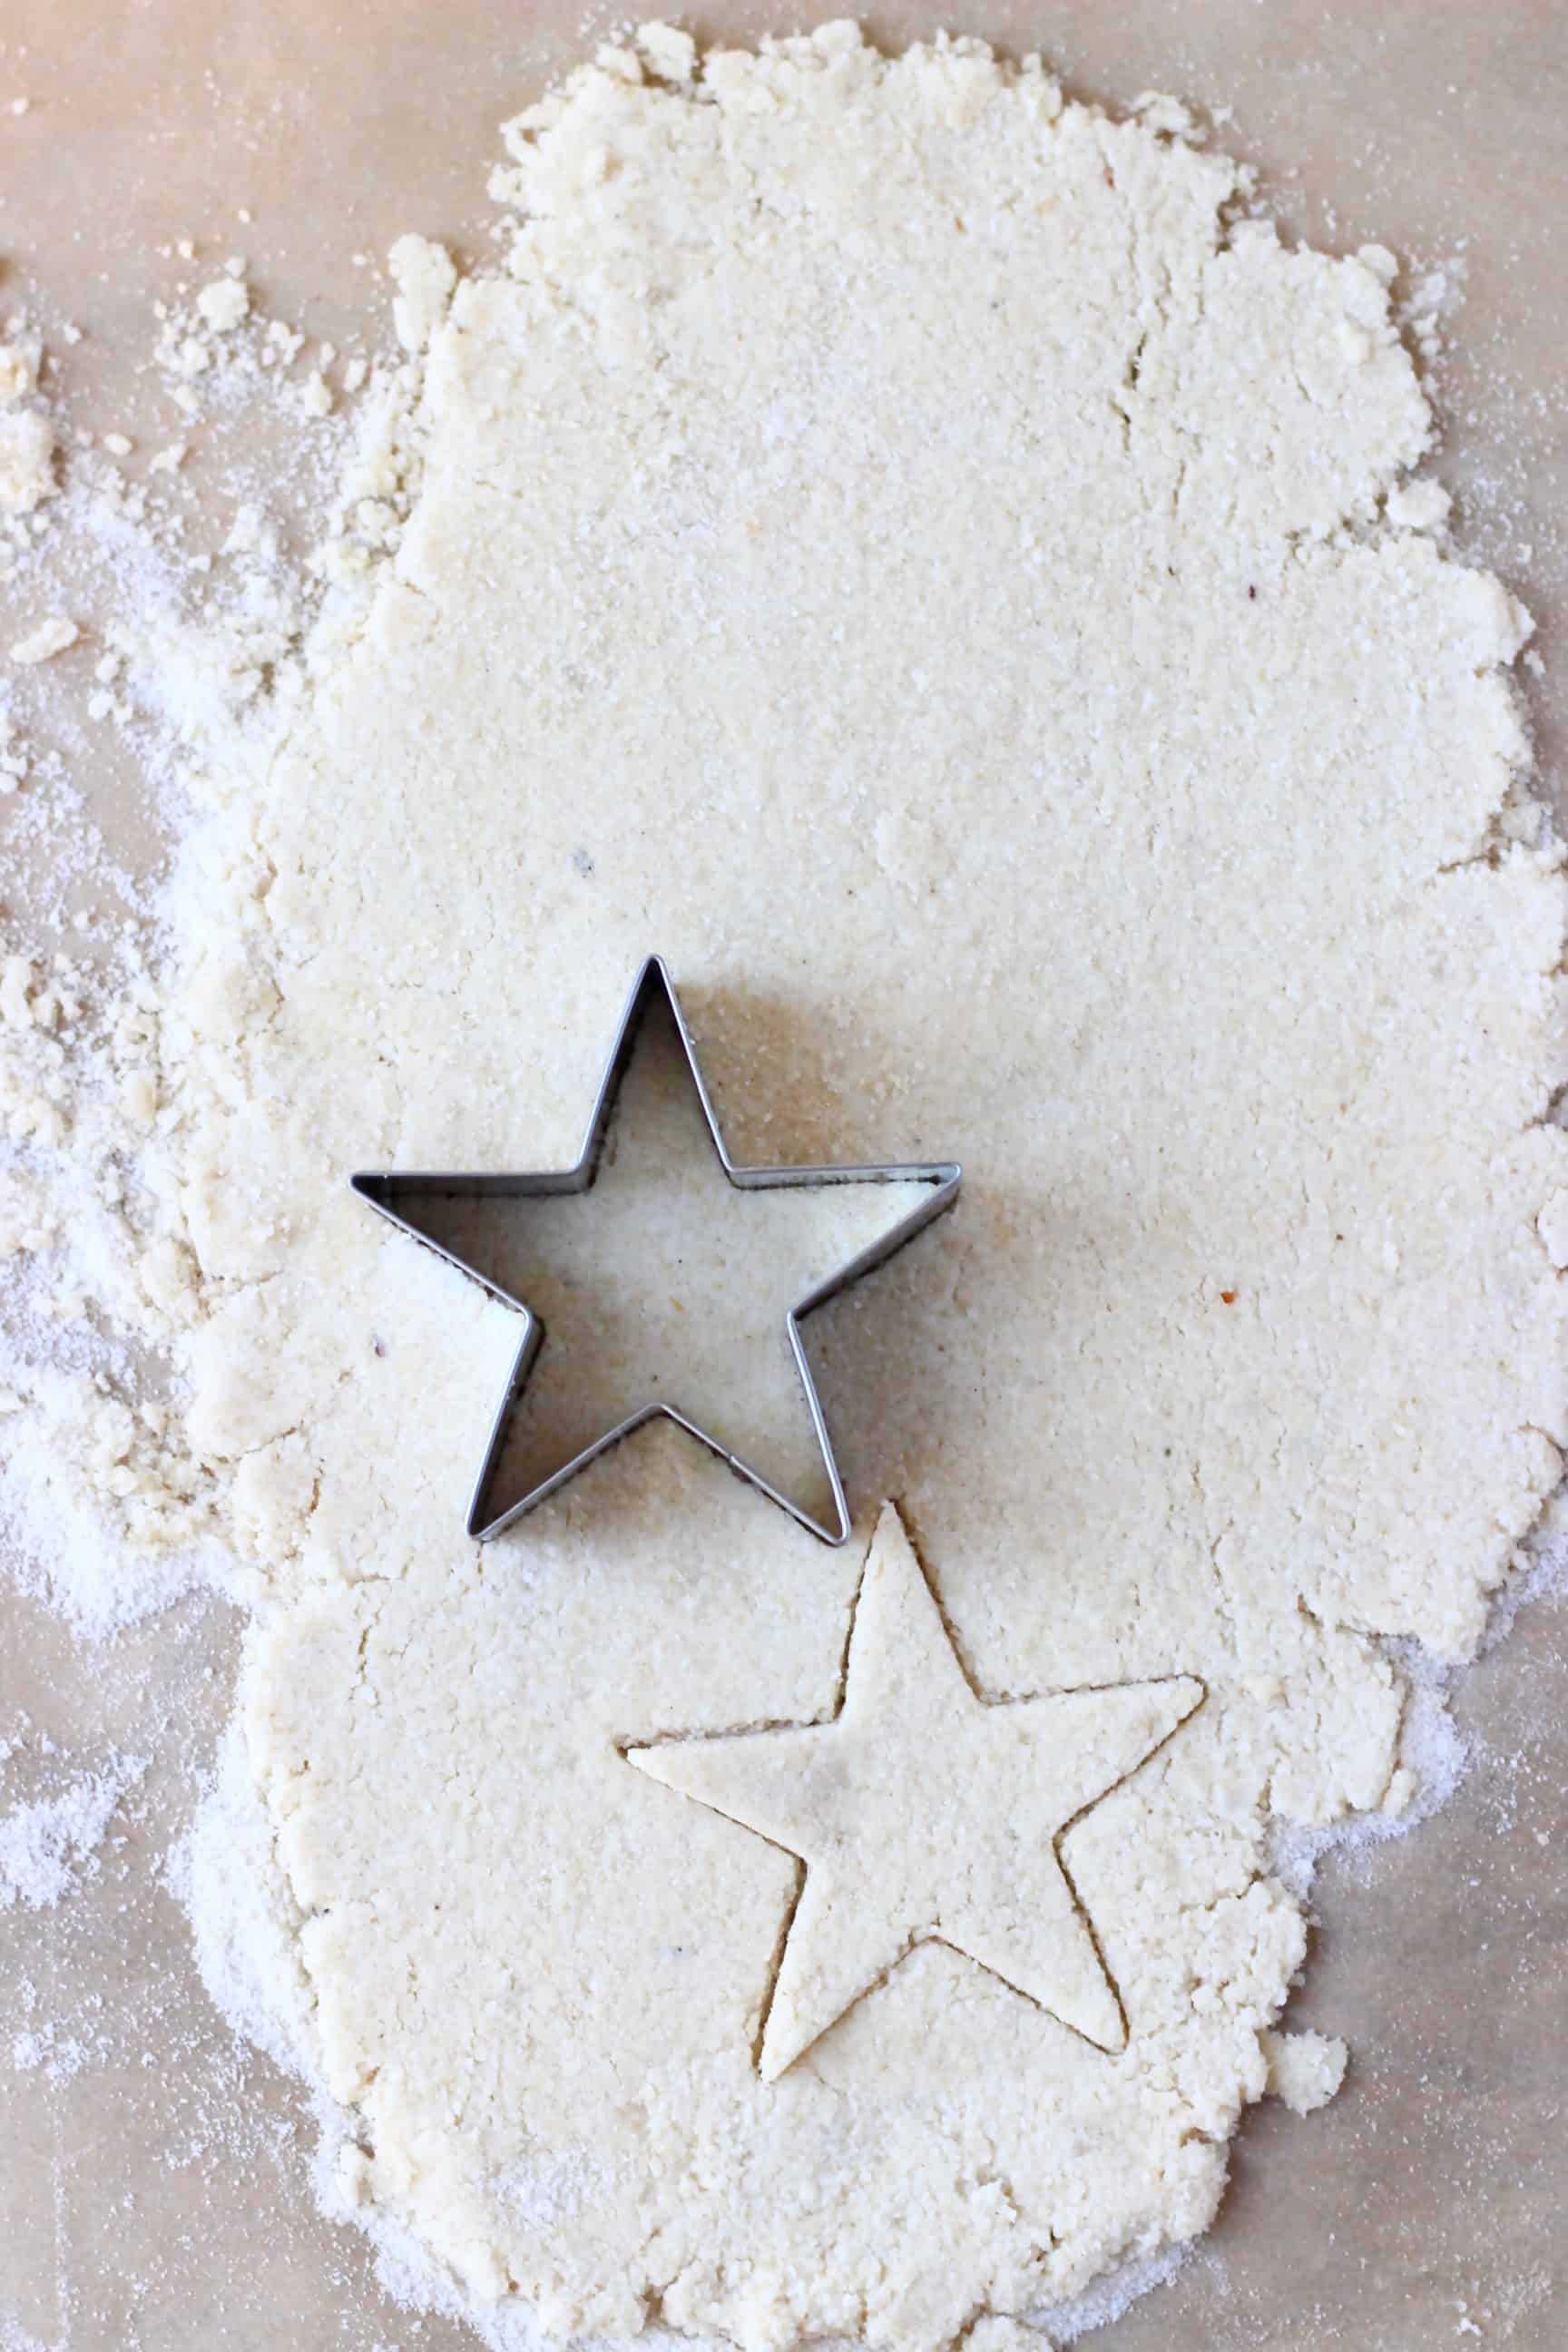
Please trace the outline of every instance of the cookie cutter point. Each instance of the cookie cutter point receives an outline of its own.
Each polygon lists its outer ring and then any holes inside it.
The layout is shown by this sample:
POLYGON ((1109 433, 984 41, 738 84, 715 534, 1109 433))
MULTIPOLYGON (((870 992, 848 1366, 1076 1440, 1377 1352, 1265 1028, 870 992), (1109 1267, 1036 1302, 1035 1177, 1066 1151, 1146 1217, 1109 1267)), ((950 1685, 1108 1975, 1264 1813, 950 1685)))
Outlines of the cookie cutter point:
POLYGON ((478 1543, 489 1543, 549 1498, 605 1452, 654 1419, 668 1419, 693 1437, 818 1540, 836 1549, 849 1539, 852 1518, 826 1415, 800 1331, 804 1318, 888 1261, 956 1202, 963 1172, 958 1161, 816 1166, 741 1166, 731 1159, 668 962, 656 953, 645 959, 626 1001, 575 1161, 565 1170, 522 1172, 397 1171, 357 1171, 349 1178, 352 1192, 405 1234, 436 1254, 523 1318, 521 1334, 467 1507, 465 1533, 478 1543), (493 1489, 508 1434, 547 1334, 541 1317, 477 1266, 435 1239, 406 1213, 420 1201, 558 1197, 587 1192, 595 1180, 621 1087, 647 1011, 659 1003, 668 1013, 718 1167, 734 1190, 815 1189, 841 1184, 921 1184, 928 1195, 787 1311, 785 1330, 826 1479, 831 1509, 819 1519, 676 1406, 659 1401, 641 1405, 502 1509, 493 1508, 493 1489))

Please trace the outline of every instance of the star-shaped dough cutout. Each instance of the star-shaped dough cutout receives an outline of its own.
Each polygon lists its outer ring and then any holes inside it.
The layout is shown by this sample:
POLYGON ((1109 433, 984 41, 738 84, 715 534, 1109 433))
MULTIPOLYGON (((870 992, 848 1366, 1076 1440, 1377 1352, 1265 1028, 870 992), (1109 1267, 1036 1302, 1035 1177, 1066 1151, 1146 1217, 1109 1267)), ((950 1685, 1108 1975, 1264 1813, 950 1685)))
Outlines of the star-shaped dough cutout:
POLYGON ((967 1677, 895 1507, 885 1507, 873 1538, 853 1617, 841 1709, 831 1721, 774 1730, 681 1738, 626 1751, 636 1768, 800 1858, 806 1869, 764 2020, 758 2071, 773 2081, 922 1940, 949 1944, 1108 2053, 1125 2047, 1128 2023, 1058 1851, 1064 1831, 1142 1765, 1202 1704, 1205 1685, 1188 1676, 997 1702, 979 1698, 967 1677))

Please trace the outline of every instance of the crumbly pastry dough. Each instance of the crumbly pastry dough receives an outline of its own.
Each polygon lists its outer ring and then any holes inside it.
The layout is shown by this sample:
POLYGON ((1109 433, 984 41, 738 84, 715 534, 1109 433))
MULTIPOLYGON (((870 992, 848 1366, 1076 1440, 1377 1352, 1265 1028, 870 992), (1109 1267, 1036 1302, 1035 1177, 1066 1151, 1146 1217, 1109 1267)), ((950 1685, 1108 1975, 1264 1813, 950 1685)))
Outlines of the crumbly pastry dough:
MULTIPOLYGON (((1300 1906, 1268 1873, 1273 1830, 1400 1803, 1401 1682, 1379 1635, 1463 1655, 1559 1467, 1563 1306, 1545 1233, 1563 1233, 1563 1139, 1545 1118, 1560 1053, 1563 877, 1521 783, 1527 747, 1506 669, 1528 625, 1498 583, 1449 561, 1386 501, 1429 443, 1427 405, 1389 321, 1385 256, 1331 260, 1233 215, 1237 172, 1158 126, 1114 123, 963 41, 884 60, 842 25, 752 54, 696 54, 668 28, 612 52, 515 124, 497 194, 519 214, 505 272, 458 286, 402 255, 405 339, 426 346, 421 495, 352 644, 321 667, 260 791, 231 790, 179 880, 186 972, 164 1027, 167 1132, 195 1279, 190 1443, 232 1472, 233 1522, 268 1598, 252 1641, 244 1718, 288 1874, 327 2079, 360 2118, 360 2184, 517 2332, 629 2335, 655 2321, 762 2348, 828 2335, 921 2348, 1050 2303, 1207 2223, 1239 2111, 1282 2066, 1269 2032, 1304 1953, 1300 1906), (966 1190, 939 1248, 906 1253, 821 1339, 823 1385, 864 1524, 843 1553, 820 1548, 670 1428, 654 1426, 483 1556, 461 1540, 455 1510, 516 1336, 510 1317, 349 1199, 351 1167, 565 1164, 622 992, 650 948, 670 958, 737 1157, 810 1161, 962 1153, 966 1190), (882 1496, 899 1497, 973 1687, 993 1702, 1194 1676, 1204 1705, 1060 1840, 1129 2032, 1108 2053, 952 1945, 928 1936, 770 2082, 754 2059, 797 1861, 627 1765, 629 1748, 833 1718, 866 1545, 882 1496)), ((918 1775, 883 1791, 889 1841, 929 1796, 918 1775)))

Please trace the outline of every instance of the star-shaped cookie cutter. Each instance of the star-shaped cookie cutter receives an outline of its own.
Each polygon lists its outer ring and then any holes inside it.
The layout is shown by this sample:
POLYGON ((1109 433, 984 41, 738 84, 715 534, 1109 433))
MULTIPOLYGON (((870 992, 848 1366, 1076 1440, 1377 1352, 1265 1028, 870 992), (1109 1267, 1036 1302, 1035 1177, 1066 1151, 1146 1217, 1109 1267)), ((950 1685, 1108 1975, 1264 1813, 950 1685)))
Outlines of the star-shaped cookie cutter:
POLYGON ((848 1538, 852 1521, 827 1423, 800 1332, 805 1318, 892 1256, 956 1202, 963 1170, 957 1161, 836 1166, 737 1166, 727 1150, 667 962, 657 954, 645 961, 626 1000, 576 1161, 567 1170, 514 1173, 395 1171, 354 1173, 351 1188, 394 1225, 456 1267, 523 1318, 522 1334, 468 1506, 466 1532, 483 1544, 545 1501, 607 1450, 656 1417, 669 1419, 722 1459, 732 1471, 826 1545, 839 1547, 848 1538), (546 1336, 543 1322, 525 1303, 428 1234, 401 1212, 419 1200, 551 1197, 587 1192, 595 1181, 623 1080, 648 1008, 661 1000, 668 1010, 720 1169, 728 1183, 742 1192, 859 1183, 920 1183, 930 1195, 786 1312, 787 1337, 831 1493, 832 1516, 819 1520, 677 1407, 661 1400, 642 1404, 503 1509, 492 1514, 492 1488, 507 1434, 546 1336))

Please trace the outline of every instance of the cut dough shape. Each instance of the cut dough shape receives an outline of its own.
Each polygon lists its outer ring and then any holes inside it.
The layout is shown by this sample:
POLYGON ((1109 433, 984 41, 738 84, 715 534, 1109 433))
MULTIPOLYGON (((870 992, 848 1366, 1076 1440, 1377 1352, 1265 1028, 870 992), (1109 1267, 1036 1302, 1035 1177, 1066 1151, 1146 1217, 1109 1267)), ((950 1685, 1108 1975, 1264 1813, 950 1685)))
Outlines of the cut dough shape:
POLYGON ((828 1724, 672 1741, 626 1751, 629 1764, 798 1856, 806 1865, 764 2022, 758 2070, 773 2082, 921 1941, 934 1937, 973 1959, 1104 2051, 1121 2050, 1128 2036, 1121 2005, 1057 1853, 1060 1833, 1142 1764, 1201 1704, 1203 1685, 1190 1678, 987 1705, 971 1687, 895 1507, 888 1505, 878 1524, 855 1607, 841 1712, 828 1724))

